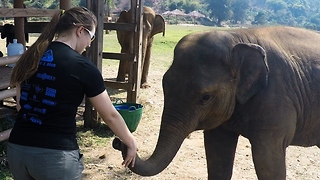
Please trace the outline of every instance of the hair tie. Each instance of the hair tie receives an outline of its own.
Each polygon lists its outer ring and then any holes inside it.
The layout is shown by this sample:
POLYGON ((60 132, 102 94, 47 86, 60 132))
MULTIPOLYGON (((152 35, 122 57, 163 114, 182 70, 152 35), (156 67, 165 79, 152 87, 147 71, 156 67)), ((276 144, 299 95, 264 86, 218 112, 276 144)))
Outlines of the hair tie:
POLYGON ((65 11, 66 10, 62 9, 61 13, 61 17, 65 12, 65 11))

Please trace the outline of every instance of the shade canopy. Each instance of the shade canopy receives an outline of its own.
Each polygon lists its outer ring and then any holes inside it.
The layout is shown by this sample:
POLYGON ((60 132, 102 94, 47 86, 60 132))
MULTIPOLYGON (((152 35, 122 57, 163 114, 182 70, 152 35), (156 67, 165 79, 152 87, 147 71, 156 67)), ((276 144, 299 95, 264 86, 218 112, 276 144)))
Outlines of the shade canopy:
POLYGON ((186 14, 180 10, 176 9, 172 11, 167 11, 161 14, 164 15, 172 15, 180 16, 184 16, 188 15, 186 14))
POLYGON ((188 16, 200 18, 200 17, 204 17, 206 16, 202 14, 197 11, 193 11, 187 14, 188 16))

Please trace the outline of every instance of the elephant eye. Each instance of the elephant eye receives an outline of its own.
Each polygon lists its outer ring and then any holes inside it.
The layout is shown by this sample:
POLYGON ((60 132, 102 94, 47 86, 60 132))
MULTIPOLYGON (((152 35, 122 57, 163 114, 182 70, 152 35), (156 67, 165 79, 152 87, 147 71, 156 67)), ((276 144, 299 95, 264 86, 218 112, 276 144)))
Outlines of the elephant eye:
POLYGON ((209 103, 213 96, 211 93, 206 93, 202 95, 201 96, 199 100, 199 104, 202 105, 207 105, 205 104, 209 103))

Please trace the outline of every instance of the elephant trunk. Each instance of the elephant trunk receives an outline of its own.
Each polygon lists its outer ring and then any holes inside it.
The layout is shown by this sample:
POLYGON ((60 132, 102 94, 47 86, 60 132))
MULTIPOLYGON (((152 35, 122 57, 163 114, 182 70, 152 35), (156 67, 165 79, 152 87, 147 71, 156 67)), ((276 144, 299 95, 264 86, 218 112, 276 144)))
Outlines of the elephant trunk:
MULTIPOLYGON (((165 123, 162 123, 158 140, 158 142, 154 151, 150 158, 146 160, 142 160, 137 154, 136 161, 134 167, 128 166, 133 172, 142 176, 152 176, 157 174, 164 170, 168 166, 175 156, 181 145, 186 136, 191 132, 182 127, 176 127, 179 126, 175 124, 167 125, 162 125, 165 123)), ((125 160, 127 150, 126 146, 117 138, 113 142, 113 147, 118 150, 122 151, 122 155, 125 160)))

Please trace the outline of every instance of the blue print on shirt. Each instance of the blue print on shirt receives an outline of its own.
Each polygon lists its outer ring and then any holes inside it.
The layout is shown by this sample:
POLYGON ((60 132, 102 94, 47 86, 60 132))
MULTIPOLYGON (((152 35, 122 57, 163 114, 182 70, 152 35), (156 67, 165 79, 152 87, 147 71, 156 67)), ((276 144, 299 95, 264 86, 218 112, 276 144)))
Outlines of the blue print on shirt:
POLYGON ((42 123, 43 122, 39 119, 34 117, 31 117, 30 120, 31 122, 41 125, 42 123))
POLYGON ((24 91, 22 91, 20 97, 20 99, 25 100, 27 100, 28 93, 24 91))
POLYGON ((44 104, 51 106, 55 106, 57 103, 53 101, 47 99, 43 99, 42 102, 44 104))
POLYGON ((41 87, 38 85, 34 85, 34 90, 35 88, 36 93, 38 93, 42 92, 42 87, 41 87))
POLYGON ((52 50, 47 50, 44 54, 42 58, 41 57, 41 61, 50 62, 54 61, 53 60, 53 54, 52 50))
POLYGON ((47 87, 46 90, 45 95, 49 96, 50 97, 56 97, 56 89, 51 88, 47 87))
POLYGON ((29 90, 31 88, 31 84, 22 83, 22 87, 20 87, 24 90, 29 90))
POLYGON ((25 104, 23 107, 28 110, 32 109, 32 108, 29 104, 25 104))
POLYGON ((57 64, 48 62, 40 61, 39 65, 44 66, 51 67, 55 68, 53 67, 56 67, 56 65, 57 64))
POLYGON ((37 77, 43 79, 41 80, 46 80, 46 79, 51 81, 55 81, 55 79, 56 77, 49 75, 45 73, 41 74, 43 73, 37 73, 37 77))
POLYGON ((36 112, 43 114, 45 114, 47 109, 41 108, 34 108, 33 110, 36 112))

